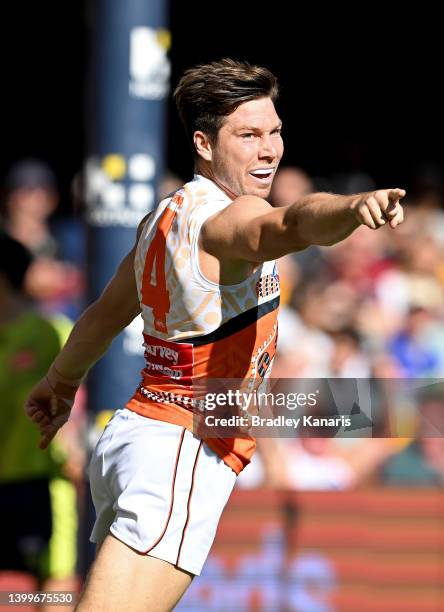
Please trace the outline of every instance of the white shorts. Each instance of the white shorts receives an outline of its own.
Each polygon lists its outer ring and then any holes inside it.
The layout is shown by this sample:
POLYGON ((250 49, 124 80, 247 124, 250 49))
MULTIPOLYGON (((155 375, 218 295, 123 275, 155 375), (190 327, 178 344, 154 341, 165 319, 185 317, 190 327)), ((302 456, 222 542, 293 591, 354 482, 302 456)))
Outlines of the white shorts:
POLYGON ((97 517, 89 540, 100 544, 109 532, 139 553, 157 557, 199 576, 214 539, 220 516, 234 486, 236 475, 203 441, 181 426, 150 419, 124 408, 116 411, 97 444, 90 463, 90 479, 92 495, 97 517))

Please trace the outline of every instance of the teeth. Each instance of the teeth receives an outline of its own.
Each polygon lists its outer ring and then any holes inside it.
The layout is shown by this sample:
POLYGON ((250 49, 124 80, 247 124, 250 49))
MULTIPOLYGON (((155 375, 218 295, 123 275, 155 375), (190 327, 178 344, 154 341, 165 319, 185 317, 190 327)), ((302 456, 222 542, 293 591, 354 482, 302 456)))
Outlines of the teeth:
POLYGON ((270 174, 272 171, 272 169, 257 169, 259 170, 252 171, 251 174, 266 175, 270 174))

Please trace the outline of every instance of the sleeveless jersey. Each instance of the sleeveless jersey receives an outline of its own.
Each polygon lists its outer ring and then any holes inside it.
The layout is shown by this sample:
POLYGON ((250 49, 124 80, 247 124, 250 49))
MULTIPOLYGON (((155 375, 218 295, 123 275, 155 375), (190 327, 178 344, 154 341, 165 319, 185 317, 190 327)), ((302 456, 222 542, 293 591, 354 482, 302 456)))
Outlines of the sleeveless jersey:
MULTIPOLYGON (((199 233, 204 221, 231 204, 231 199, 209 179, 196 175, 192 181, 161 203, 142 228, 135 256, 135 273, 144 324, 145 365, 140 386, 127 404, 128 408, 144 416, 176 424, 193 431, 193 418, 197 412, 192 401, 193 391, 203 379, 242 379, 259 382, 270 373, 277 339, 277 317, 279 302, 279 279, 275 262, 266 262, 258 266, 255 272, 237 285, 220 285, 209 280, 203 275, 199 267, 198 248, 199 233)), ((250 435, 229 438, 219 437, 204 438, 208 446, 215 452, 238 474, 248 463, 255 449, 255 440, 250 435)))

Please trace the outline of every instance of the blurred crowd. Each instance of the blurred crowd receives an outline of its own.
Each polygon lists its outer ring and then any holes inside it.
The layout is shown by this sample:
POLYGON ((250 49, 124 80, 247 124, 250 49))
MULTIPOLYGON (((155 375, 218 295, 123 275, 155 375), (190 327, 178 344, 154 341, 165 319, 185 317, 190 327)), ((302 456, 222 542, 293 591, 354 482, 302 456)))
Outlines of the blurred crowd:
MULTIPOLYGON (((444 486, 444 388, 438 381, 444 377, 444 177, 433 164, 419 169, 413 190, 405 199, 405 222, 394 230, 387 225, 375 231, 360 227, 347 239, 332 247, 312 247, 281 259, 278 263, 281 285, 281 301, 278 348, 272 378, 304 378, 386 379, 384 398, 369 438, 351 437, 320 438, 310 437, 273 442, 269 461, 267 448, 239 481, 243 486, 254 486, 269 475, 270 480, 299 489, 343 489, 353 486, 376 483, 444 486), (396 383, 408 379, 417 392, 406 393, 406 387, 396 383), (284 469, 277 472, 274 459, 279 451, 284 469)), ((372 192, 376 187, 371 177, 363 173, 342 175, 333 180, 312 179, 301 168, 285 167, 280 169, 274 181, 271 197, 273 206, 287 206, 314 191, 326 190, 338 193, 372 192)))
MULTIPOLYGON (((361 227, 340 244, 326 248, 314 246, 278 261, 282 289, 278 350, 273 371, 273 378, 298 379, 334 378, 387 380, 388 386, 379 407, 378 422, 368 437, 320 437, 301 435, 292 439, 259 440, 259 453, 239 479, 239 487, 273 486, 302 490, 337 490, 373 484, 443 487, 444 481, 444 394, 438 380, 444 377, 444 178, 433 166, 423 169, 413 190, 406 198, 406 220, 396 231, 387 226, 374 231, 361 227), (408 393, 390 393, 390 383, 399 379, 417 381, 408 393)), ((53 516, 49 522, 43 516, 33 532, 22 535, 14 569, 28 567, 41 582, 52 579, 69 580, 75 575, 76 496, 83 495, 82 476, 85 464, 85 390, 80 393, 71 422, 53 444, 43 462, 37 447, 37 435, 23 417, 23 401, 32 386, 45 372, 85 304, 85 232, 79 217, 59 214, 60 195, 54 172, 40 160, 26 159, 13 166, 5 180, 0 211, 0 426, 0 492, 21 507, 24 500, 39 494, 53 516), (52 538, 53 570, 46 550, 52 538), (61 515, 71 522, 63 527, 61 515), (57 524, 59 541, 54 541, 57 524)), ((345 193, 374 190, 375 184, 365 173, 344 175, 331 180, 310 178, 301 168, 283 167, 276 176, 271 196, 273 206, 286 206, 317 190, 345 193)), ((182 185, 182 181, 170 173, 162 183, 158 199, 182 185)), ((12 557, 4 554, 0 570, 5 570, 12 557)), ((78 184, 74 181, 72 195, 78 201, 78 184)), ((11 523, 11 507, 6 518, 11 523)))

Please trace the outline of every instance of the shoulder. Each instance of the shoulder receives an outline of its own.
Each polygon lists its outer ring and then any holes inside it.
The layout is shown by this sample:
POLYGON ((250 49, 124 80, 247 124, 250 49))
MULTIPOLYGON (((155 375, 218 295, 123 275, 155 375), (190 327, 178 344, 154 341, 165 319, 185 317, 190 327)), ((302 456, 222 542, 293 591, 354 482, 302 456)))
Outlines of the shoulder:
POLYGON ((233 226, 237 222, 249 222, 260 216, 267 214, 274 209, 267 201, 257 196, 244 195, 238 197, 221 210, 215 212, 212 217, 208 219, 207 226, 213 221, 220 222, 233 226))
POLYGON ((238 197, 230 204, 236 206, 261 208, 265 210, 269 210, 273 208, 266 200, 260 197, 252 195, 243 195, 238 197))
POLYGON ((150 211, 140 222, 137 229, 137 235, 136 242, 138 241, 145 225, 149 219, 150 219, 154 212, 155 211, 150 211))
POLYGON ((275 210, 267 201, 259 197, 251 195, 244 195, 236 198, 225 210, 225 221, 231 224, 235 224, 238 222, 242 224, 249 223, 275 210))

